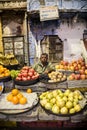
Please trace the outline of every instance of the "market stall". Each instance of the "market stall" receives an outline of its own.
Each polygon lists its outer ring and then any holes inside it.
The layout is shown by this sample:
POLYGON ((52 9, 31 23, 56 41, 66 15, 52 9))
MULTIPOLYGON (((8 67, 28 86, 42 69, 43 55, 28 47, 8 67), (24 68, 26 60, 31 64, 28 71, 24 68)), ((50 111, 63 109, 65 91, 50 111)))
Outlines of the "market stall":
MULTIPOLYGON (((53 83, 53 82, 44 81, 42 80, 38 80, 34 82, 33 83, 28 80, 29 84, 24 85, 23 83, 27 81, 21 82, 19 85, 18 82, 17 82, 13 82, 13 80, 12 80, 5 82, 4 89, 4 90, 1 94, 1 100, 0 104, 2 104, 0 108, 0 120, 9 121, 14 121, 22 123, 23 122, 41 122, 45 121, 54 122, 70 122, 74 123, 87 121, 87 107, 86 103, 87 97, 86 88, 87 90, 87 86, 86 84, 82 90, 82 87, 80 86, 76 86, 76 85, 72 87, 72 83, 68 82, 72 80, 65 79, 64 81, 60 82, 58 81, 53 83), (57 90, 58 92, 62 91, 64 92, 58 95, 61 95, 65 93, 65 91, 69 91, 68 90, 74 93, 75 90, 76 92, 78 87, 78 92, 81 94, 79 98, 81 101, 82 108, 73 113, 67 113, 67 110, 64 115, 64 113, 57 113, 56 108, 53 113, 53 111, 49 110, 49 106, 44 109, 44 107, 42 106, 40 101, 44 98, 43 97, 45 98, 45 95, 44 94, 53 92, 55 96, 59 97, 56 94, 57 90), (15 89, 22 93, 26 93, 29 95, 27 96, 25 95, 28 101, 32 104, 31 102, 33 98, 32 94, 33 95, 34 94, 36 95, 34 101, 36 102, 34 104, 29 106, 29 104, 26 108, 26 104, 23 108, 23 105, 20 109, 20 104, 16 104, 16 108, 14 103, 11 107, 10 107, 8 102, 6 99, 7 95, 12 92, 13 89, 15 89), (32 91, 28 93, 27 93, 27 89, 31 89, 32 91), (15 83, 15 88, 13 86, 14 83, 15 83), (44 95, 44 96, 41 97, 41 95, 44 95), (30 96, 32 97, 28 97, 28 96, 32 95, 30 96), (84 90, 85 87, 85 92, 84 90), (4 105, 7 104, 6 106, 4 105), (83 101, 83 105, 82 103, 83 101), (7 106, 8 104, 8 108, 7 106), (10 112, 9 110, 10 109, 10 112)), ((84 82, 85 83, 86 83, 86 79, 82 80, 78 79, 80 80, 73 80, 71 81, 74 82, 74 85, 76 81, 77 83, 77 84, 82 82, 82 86, 84 82)), ((47 95, 48 99, 52 99, 52 97, 47 95)), ((66 93, 66 95, 69 95, 69 93, 66 93)), ((57 73, 58 76, 58 72, 54 72, 57 73)), ((71 97, 70 99, 72 100, 71 97)), ((59 103, 59 98, 58 101, 59 103)))

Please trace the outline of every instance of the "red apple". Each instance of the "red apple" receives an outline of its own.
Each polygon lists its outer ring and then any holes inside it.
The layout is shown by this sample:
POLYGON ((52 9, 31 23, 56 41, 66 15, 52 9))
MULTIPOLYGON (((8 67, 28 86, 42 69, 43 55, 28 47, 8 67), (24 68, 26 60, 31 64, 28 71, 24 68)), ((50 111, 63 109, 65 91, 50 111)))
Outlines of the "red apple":
POLYGON ((85 68, 87 69, 87 64, 85 64, 85 68))
POLYGON ((22 80, 25 81, 27 81, 27 77, 22 76, 22 80))
POLYGON ((85 73, 87 76, 87 69, 85 69, 85 73))
POLYGON ((80 74, 76 74, 75 77, 76 80, 79 80, 81 78, 80 74))
POLYGON ((28 76, 32 77, 33 75, 33 73, 32 72, 28 72, 28 76))
POLYGON ((81 69, 80 71, 79 69, 80 74, 85 74, 85 71, 81 69))
POLYGON ((81 76, 80 76, 82 80, 85 80, 86 78, 85 74, 81 74, 81 76))
POLYGON ((27 80, 30 80, 32 78, 29 76, 28 75, 27 80))
POLYGON ((29 71, 30 72, 34 73, 36 71, 32 68, 30 68, 29 71))
POLYGON ((28 76, 27 72, 25 72, 21 73, 22 76, 27 77, 28 76))
POLYGON ((21 77, 16 77, 16 80, 21 80, 21 77))
POLYGON ((69 75, 67 79, 70 80, 74 80, 74 78, 71 74, 70 77, 69 75))

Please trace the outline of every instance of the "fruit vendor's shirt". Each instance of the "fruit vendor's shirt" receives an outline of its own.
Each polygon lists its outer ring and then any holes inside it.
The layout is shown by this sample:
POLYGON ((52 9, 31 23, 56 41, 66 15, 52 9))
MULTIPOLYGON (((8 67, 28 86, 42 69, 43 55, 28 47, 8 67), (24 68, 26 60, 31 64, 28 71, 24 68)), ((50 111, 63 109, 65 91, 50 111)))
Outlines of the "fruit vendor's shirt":
POLYGON ((42 74, 46 71, 50 71, 49 72, 53 70, 55 70, 55 68, 53 64, 49 62, 47 62, 47 63, 44 67, 43 64, 40 62, 36 63, 38 64, 33 65, 34 70, 40 74, 42 74))

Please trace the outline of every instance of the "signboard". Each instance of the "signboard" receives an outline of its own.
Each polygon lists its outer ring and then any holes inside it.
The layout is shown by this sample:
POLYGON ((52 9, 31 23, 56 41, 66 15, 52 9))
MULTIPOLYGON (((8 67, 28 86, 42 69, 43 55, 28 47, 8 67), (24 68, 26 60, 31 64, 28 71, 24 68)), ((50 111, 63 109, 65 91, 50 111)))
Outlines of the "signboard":
POLYGON ((58 19, 59 18, 58 7, 56 6, 43 6, 41 7, 40 8, 40 21, 44 21, 49 20, 58 19))

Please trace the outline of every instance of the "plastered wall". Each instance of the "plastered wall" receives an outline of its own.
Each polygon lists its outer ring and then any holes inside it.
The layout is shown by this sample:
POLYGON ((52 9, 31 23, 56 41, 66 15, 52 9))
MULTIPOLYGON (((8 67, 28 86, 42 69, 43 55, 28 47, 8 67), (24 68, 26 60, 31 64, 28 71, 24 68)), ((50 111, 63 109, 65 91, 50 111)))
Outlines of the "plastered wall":
POLYGON ((34 59, 38 57, 35 57, 39 55, 40 54, 36 55, 38 53, 36 52, 41 53, 37 51, 40 51, 40 44, 37 44, 41 42, 40 41, 44 36, 45 35, 58 35, 60 37, 64 44, 64 50, 63 59, 65 60, 69 60, 70 62, 70 58, 76 59, 79 58, 81 53, 82 53, 82 49, 80 47, 80 40, 83 39, 83 33, 85 28, 86 30, 86 21, 84 19, 80 19, 75 23, 73 22, 67 23, 67 19, 64 19, 60 21, 54 21, 56 20, 51 21, 47 21, 40 23, 36 23, 38 24, 31 23, 29 36, 30 48, 30 58, 32 59, 31 64, 35 63, 34 62, 34 59), (38 49, 37 48, 36 50, 37 46, 39 46, 38 49), (72 56, 74 57, 71 57, 72 56))

